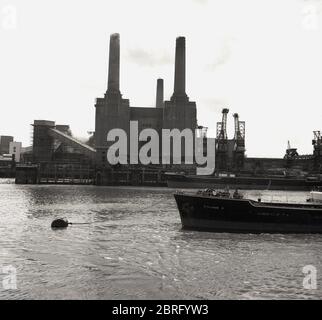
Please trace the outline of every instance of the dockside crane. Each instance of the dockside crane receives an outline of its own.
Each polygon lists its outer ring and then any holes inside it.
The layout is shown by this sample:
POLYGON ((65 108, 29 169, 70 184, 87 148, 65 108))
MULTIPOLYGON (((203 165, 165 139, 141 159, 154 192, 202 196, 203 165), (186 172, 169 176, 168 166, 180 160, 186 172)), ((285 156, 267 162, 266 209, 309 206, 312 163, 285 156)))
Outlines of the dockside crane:
POLYGON ((225 108, 222 111, 222 121, 217 123, 216 145, 216 169, 221 170, 227 170, 228 168, 228 146, 227 129, 226 131, 227 125, 227 116, 229 112, 229 109, 225 108))
POLYGON ((284 159, 289 159, 298 157, 299 155, 297 151, 297 148, 292 148, 289 139, 287 145, 286 153, 284 157, 284 159))
POLYGON ((234 119, 234 125, 235 129, 234 138, 233 161, 235 170, 239 170, 242 169, 244 165, 245 151, 245 122, 243 121, 239 121, 239 117, 238 113, 234 113, 233 115, 234 119))
POLYGON ((225 108, 222 111, 222 120, 221 122, 217 122, 217 139, 220 140, 227 140, 227 132, 226 127, 227 129, 227 114, 229 113, 229 109, 225 108))
POLYGON ((312 140, 312 144, 314 148, 313 154, 314 160, 314 169, 319 172, 321 173, 322 171, 322 141, 321 132, 319 131, 314 131, 314 139, 312 140))
POLYGON ((239 115, 236 113, 233 114, 234 119, 235 131, 234 138, 236 142, 236 146, 239 147, 245 147, 245 122, 243 121, 239 121, 239 115))

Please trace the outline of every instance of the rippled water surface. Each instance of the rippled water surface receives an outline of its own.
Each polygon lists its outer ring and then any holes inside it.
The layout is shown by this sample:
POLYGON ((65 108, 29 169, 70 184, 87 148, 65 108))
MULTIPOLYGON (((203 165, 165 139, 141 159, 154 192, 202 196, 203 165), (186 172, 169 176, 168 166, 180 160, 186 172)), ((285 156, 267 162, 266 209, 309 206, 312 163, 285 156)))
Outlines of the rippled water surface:
MULTIPOLYGON (((145 188, 119 187, 15 185, 6 180, 0 180, 0 299, 227 299, 322 299, 322 235, 280 235, 222 234, 187 231, 182 230, 179 216, 171 190, 164 188, 145 188), (304 289, 302 268, 306 265, 314 265, 317 269, 317 290, 304 289), (6 276, 2 271, 4 266, 14 266, 17 271, 17 290, 5 290, 2 286, 2 278, 6 276), (69 221, 88 224, 71 226, 64 230, 52 230, 50 226, 52 219, 65 216, 69 221)), ((308 195, 304 192, 273 192, 265 191, 262 199, 304 201, 308 195)), ((261 193, 249 190, 248 195, 255 198, 261 193)))

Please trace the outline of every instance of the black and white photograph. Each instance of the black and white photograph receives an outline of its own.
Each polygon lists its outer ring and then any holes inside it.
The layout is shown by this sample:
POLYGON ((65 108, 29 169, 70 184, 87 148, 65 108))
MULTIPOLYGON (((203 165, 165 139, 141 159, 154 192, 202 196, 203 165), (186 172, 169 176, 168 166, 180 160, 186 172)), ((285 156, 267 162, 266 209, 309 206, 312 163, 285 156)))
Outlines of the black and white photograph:
POLYGON ((209 316, 216 300, 322 300, 322 0, 72 0, 0 0, 0 300, 94 300, 109 301, 104 314, 111 317, 180 317, 209 316))

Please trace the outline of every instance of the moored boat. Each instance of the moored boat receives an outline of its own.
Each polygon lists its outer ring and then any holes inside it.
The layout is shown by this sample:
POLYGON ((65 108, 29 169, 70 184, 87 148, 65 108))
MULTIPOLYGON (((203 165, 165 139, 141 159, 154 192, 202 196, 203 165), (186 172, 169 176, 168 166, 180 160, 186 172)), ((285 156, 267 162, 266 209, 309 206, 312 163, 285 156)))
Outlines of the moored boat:
POLYGON ((196 194, 178 193, 174 195, 180 214, 182 225, 184 229, 189 229, 220 232, 251 233, 322 233, 322 204, 310 203, 282 203, 262 202, 259 198, 258 200, 244 199, 240 197, 223 196, 219 193, 213 192, 208 188, 207 191, 196 194))

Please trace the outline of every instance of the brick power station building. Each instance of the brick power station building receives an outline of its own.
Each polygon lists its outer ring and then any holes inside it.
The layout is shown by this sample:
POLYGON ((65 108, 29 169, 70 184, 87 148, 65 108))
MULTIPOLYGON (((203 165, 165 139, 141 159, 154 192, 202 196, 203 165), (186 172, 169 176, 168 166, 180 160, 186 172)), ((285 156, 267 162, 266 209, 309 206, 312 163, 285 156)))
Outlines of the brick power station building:
MULTIPOLYGON (((178 37, 176 41, 174 91, 170 101, 164 101, 163 88, 163 79, 158 79, 157 84, 156 105, 154 108, 148 107, 131 107, 128 99, 123 99, 120 90, 120 38, 119 34, 112 34, 110 37, 108 85, 104 98, 98 98, 96 102, 95 134, 96 164, 99 166, 105 166, 107 161, 106 153, 109 146, 107 142, 107 134, 111 129, 118 128, 123 129, 127 134, 128 140, 130 136, 130 121, 138 121, 138 133, 147 127, 156 130, 161 138, 161 129, 177 129, 182 130, 187 128, 194 131, 197 127, 196 103, 188 100, 189 98, 186 93, 186 85, 185 37, 178 37)), ((129 140, 127 145, 129 146, 129 140)))

